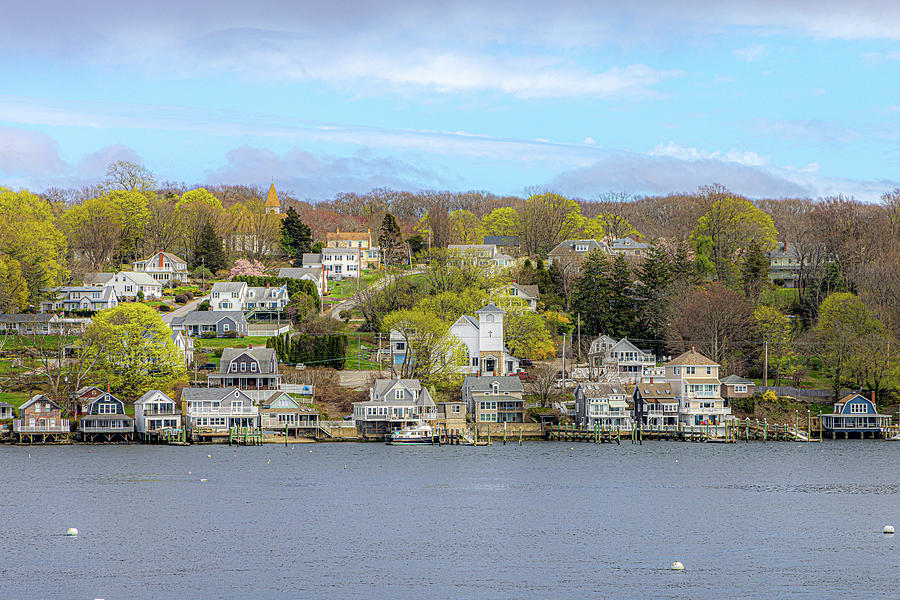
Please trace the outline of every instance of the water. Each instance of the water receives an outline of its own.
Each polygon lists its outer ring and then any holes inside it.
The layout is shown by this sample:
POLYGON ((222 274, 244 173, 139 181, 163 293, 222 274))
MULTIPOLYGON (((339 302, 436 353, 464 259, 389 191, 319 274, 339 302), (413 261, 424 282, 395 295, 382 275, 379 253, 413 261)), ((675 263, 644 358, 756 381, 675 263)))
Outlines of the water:
POLYGON ((333 444, 231 448, 224 446, 158 447, 140 446, 0 447, 0 502, 3 542, 0 546, 0 598, 131 599, 193 598, 756 598, 897 597, 900 537, 880 534, 885 523, 900 526, 900 443, 840 441, 817 444, 788 443, 716 445, 663 442, 621 446, 551 443, 482 447, 390 447, 380 444, 333 444), (684 573, 667 570, 675 559, 686 564, 684 573), (63 536, 72 525, 80 530, 77 539, 63 536))

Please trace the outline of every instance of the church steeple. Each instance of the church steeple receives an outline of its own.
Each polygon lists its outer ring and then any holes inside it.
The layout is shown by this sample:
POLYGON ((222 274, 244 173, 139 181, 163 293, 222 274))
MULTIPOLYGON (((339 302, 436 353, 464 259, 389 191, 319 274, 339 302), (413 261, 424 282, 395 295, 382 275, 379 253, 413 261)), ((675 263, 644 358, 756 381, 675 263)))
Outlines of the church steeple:
POLYGON ((265 204, 266 213, 274 213, 279 214, 281 211, 281 207, 273 181, 270 186, 265 204))

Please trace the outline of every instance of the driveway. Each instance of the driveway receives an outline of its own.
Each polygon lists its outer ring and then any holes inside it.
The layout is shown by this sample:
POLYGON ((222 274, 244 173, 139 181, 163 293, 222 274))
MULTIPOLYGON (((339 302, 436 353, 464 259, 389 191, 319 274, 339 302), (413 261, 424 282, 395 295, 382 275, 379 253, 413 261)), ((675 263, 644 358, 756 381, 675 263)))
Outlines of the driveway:
MULTIPOLYGON (((422 273, 423 269, 414 269, 410 271, 394 274, 383 278, 373 283, 371 287, 377 290, 402 277, 408 277, 417 274, 422 273)), ((340 313, 345 310, 349 311, 356 307, 356 294, 334 306, 327 315, 335 319, 339 319, 340 313)))
POLYGON ((205 296, 198 297, 179 308, 167 313, 161 313, 161 318, 166 324, 170 324, 174 317, 181 317, 186 315, 190 312, 197 309, 200 303, 209 298, 209 294, 205 296))

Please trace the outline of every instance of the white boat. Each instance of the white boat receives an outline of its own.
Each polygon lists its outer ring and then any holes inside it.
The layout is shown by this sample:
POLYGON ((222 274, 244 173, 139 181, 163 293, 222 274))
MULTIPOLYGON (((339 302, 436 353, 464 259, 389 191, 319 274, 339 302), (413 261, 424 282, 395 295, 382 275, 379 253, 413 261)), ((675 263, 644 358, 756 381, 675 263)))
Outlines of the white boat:
POLYGON ((412 426, 397 430, 386 436, 386 443, 390 445, 418 445, 431 444, 435 443, 436 438, 432 427, 426 423, 420 421, 412 426))

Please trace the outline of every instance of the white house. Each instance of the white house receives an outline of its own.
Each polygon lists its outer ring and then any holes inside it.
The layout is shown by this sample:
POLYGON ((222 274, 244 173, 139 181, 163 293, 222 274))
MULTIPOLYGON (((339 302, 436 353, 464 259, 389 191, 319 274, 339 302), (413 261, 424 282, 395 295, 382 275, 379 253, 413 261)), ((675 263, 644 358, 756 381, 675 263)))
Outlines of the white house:
POLYGON ((412 425, 421 420, 433 422, 437 419, 437 407, 431 395, 418 379, 376 379, 370 391, 370 400, 353 403, 353 418, 361 434, 368 435, 382 435, 397 429, 412 425))
POLYGON ((300 280, 305 280, 313 282, 320 296, 327 291, 327 279, 324 275, 324 269, 320 267, 281 268, 278 273, 278 278, 288 278, 300 280))
POLYGON ((185 283, 188 281, 188 271, 186 261, 175 255, 164 251, 159 251, 144 260, 136 261, 133 264, 134 271, 147 274, 160 283, 165 284, 172 280, 185 283))
POLYGON ((182 330, 174 330, 171 337, 173 342, 184 357, 186 367, 190 367, 193 363, 194 345, 194 340, 184 334, 182 330))
POLYGON ((290 300, 286 285, 278 287, 250 287, 244 282, 215 282, 212 287, 210 295, 210 306, 213 311, 273 312, 281 312, 290 300))
POLYGON ((112 287, 115 291, 117 297, 121 299, 136 299, 140 291, 145 299, 160 299, 162 296, 162 290, 163 284, 155 279, 147 273, 120 271, 113 276, 113 278, 107 281, 104 287, 112 287))
POLYGON ((521 285, 515 282, 513 282, 495 291, 507 294, 512 297, 523 301, 530 311, 535 311, 537 308, 537 303, 539 299, 539 291, 537 285, 521 285))
POLYGON ((654 354, 640 349, 625 337, 616 342, 608 336, 602 335, 592 342, 589 354, 589 358, 592 368, 599 370, 600 375, 609 381, 617 381, 623 383, 636 383, 640 381, 645 373, 656 365, 656 358, 654 354))
POLYGON ((509 353, 503 342, 504 334, 504 312, 491 302, 477 312, 477 317, 462 315, 450 328, 450 333, 460 339, 466 346, 468 353, 467 365, 461 371, 466 374, 489 375, 512 375, 519 371, 519 361, 509 353))
POLYGON ((225 337, 231 335, 231 331, 238 332, 234 335, 241 337, 248 335, 249 325, 243 312, 235 310, 209 311, 194 310, 183 316, 171 318, 170 326, 173 330, 184 332, 187 337, 203 337, 204 335, 216 337, 225 337))
POLYGON ((467 244, 465 245, 448 245, 448 252, 452 258, 465 264, 470 264, 482 267, 489 272, 493 272, 513 264, 514 258, 501 252, 495 244, 467 244))
POLYGON ((248 395, 236 388, 185 388, 182 392, 182 401, 185 405, 186 426, 194 433, 205 431, 215 433, 224 433, 233 427, 240 427, 259 428, 259 409, 248 395))
POLYGON ((51 312, 81 310, 89 310, 98 311, 113 308, 119 304, 114 288, 110 286, 101 287, 89 286, 67 286, 46 290, 51 297, 40 302, 40 312, 51 312))
POLYGON ((671 386, 672 392, 679 405, 679 423, 692 426, 723 425, 727 417, 731 415, 731 409, 720 395, 719 364, 691 349, 665 364, 666 382, 671 386))
MULTIPOLYGON (((363 270, 377 267, 379 263, 380 247, 364 248, 337 248, 327 247, 322 249, 321 256, 321 263, 324 267, 326 277, 330 279, 340 279, 344 277, 358 277, 363 270)), ((307 266, 306 255, 304 256, 304 266, 307 266)))
POLYGON ((177 407, 175 402, 160 390, 151 390, 144 394, 141 398, 134 402, 134 423, 135 431, 141 439, 147 439, 150 435, 165 429, 170 430, 179 429, 181 425, 181 412, 177 407))

